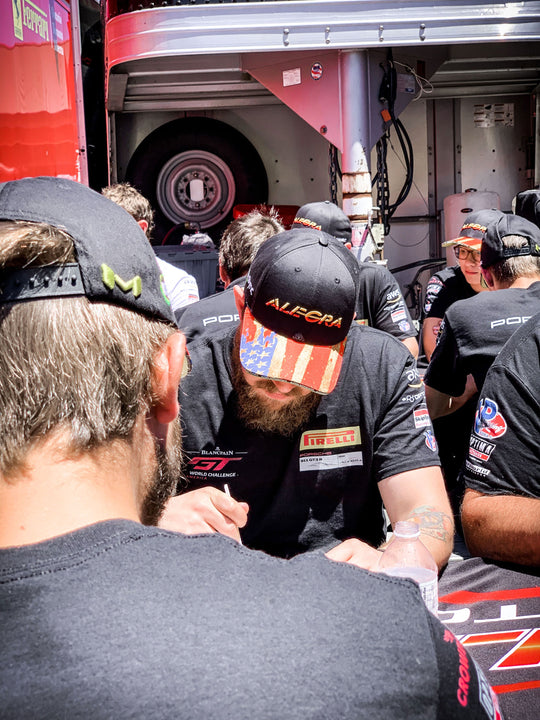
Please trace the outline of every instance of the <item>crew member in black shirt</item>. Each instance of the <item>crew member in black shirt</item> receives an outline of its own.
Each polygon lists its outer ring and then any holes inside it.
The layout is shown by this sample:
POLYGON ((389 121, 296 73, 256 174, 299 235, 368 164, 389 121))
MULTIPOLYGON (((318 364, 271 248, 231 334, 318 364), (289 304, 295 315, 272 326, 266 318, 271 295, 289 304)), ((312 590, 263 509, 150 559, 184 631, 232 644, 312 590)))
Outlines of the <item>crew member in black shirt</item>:
MULTIPOLYGON (((467 215, 458 238, 442 243, 444 247, 453 246, 459 265, 446 268, 433 276, 428 283, 424 310, 426 315, 422 327, 422 340, 425 357, 429 361, 435 347, 437 335, 446 310, 456 301, 475 296, 488 288, 481 280, 480 259, 481 242, 488 223, 503 215, 497 210, 481 210, 467 215)), ((439 417, 432 421, 444 476, 448 488, 452 488, 456 482, 469 439, 470 416, 476 406, 473 398, 450 416, 439 417)))
POLYGON ((467 545, 473 555, 540 568, 540 460, 537 441, 540 436, 540 312, 516 331, 503 348, 487 374, 471 436, 469 452, 464 471, 466 489, 462 509, 462 521, 467 545))
POLYGON ((248 274, 244 291, 234 288, 242 321, 237 333, 234 328, 190 343, 193 370, 182 386, 181 399, 187 487, 170 502, 163 519, 164 527, 190 533, 216 531, 242 538, 245 545, 287 558, 310 549, 330 550, 330 557, 375 568, 381 555, 377 549, 386 538, 382 502, 392 522, 410 517, 420 524, 423 541, 441 567, 452 549, 453 526, 424 395, 414 358, 401 342, 385 333, 353 322, 361 273, 356 259, 344 245, 322 231, 300 227, 280 234, 262 244, 248 274))
POLYGON ((448 267, 434 274, 427 283, 424 305, 424 317, 422 325, 422 348, 428 363, 434 350, 441 322, 447 309, 456 301, 470 297, 488 289, 482 281, 480 265, 480 251, 482 239, 488 224, 503 214, 497 210, 479 210, 467 216, 458 237, 443 243, 443 247, 453 246, 458 265, 448 267))
MULTIPOLYGON (((540 230, 530 222, 516 215, 502 215, 499 219, 487 227, 481 250, 482 271, 487 285, 492 291, 453 304, 445 314, 437 344, 424 378, 428 407, 432 420, 451 414, 472 398, 482 387, 487 371, 500 350, 513 332, 540 310, 540 230)), ((472 425, 473 411, 467 419, 469 432, 472 425)), ((464 449, 460 465, 465 457, 466 449, 464 449)), ((458 487, 458 499, 463 491, 458 487)))

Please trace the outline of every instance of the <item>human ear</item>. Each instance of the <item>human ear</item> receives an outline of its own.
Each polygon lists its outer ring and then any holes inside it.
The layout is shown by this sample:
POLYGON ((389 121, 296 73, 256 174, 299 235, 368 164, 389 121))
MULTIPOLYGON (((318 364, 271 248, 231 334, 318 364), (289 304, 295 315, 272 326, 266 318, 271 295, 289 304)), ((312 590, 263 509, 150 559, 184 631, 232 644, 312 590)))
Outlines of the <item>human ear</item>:
POLYGON ((225 289, 226 288, 230 285, 231 281, 226 271, 220 261, 218 266, 219 276, 224 285, 225 289))
POLYGON ((233 287, 235 299, 235 303, 238 311, 239 316, 242 317, 244 309, 245 303, 245 295, 244 288, 240 287, 237 285, 233 287))
POLYGON ((481 273, 482 279, 484 286, 491 290, 494 288, 494 282, 493 277, 489 269, 485 268, 481 268, 481 273))
POLYGON ((149 226, 149 224, 146 220, 142 219, 141 219, 137 221, 137 222, 145 234, 146 234, 149 226))
POLYGON ((164 425, 170 423, 177 417, 179 412, 178 391, 186 350, 185 336, 181 332, 176 332, 168 338, 164 345, 159 349, 154 357, 154 362, 152 376, 152 387, 155 399, 153 407, 151 411, 157 421, 164 425))

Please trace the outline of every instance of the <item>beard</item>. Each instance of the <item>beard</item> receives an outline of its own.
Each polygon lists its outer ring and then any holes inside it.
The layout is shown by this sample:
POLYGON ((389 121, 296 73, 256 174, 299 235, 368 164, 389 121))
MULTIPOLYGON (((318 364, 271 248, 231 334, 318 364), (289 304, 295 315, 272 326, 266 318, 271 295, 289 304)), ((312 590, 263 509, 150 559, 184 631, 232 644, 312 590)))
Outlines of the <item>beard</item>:
POLYGON ((300 388, 294 387, 287 396, 288 401, 274 401, 256 391, 275 391, 275 387, 272 381, 263 379, 258 380, 255 385, 248 384, 245 379, 239 357, 239 343, 235 342, 232 357, 232 376, 233 386, 236 392, 236 410, 238 419, 247 429, 266 434, 275 434, 286 437, 292 437, 302 428, 306 426, 315 413, 320 401, 320 396, 312 391, 307 395, 302 394, 300 388))
POLYGON ((165 447, 154 438, 155 455, 156 461, 153 474, 148 483, 147 491, 142 503, 140 516, 142 524, 154 526, 158 523, 167 502, 175 493, 178 484, 181 479, 182 443, 180 421, 177 417, 171 424, 169 432, 170 434, 165 447))

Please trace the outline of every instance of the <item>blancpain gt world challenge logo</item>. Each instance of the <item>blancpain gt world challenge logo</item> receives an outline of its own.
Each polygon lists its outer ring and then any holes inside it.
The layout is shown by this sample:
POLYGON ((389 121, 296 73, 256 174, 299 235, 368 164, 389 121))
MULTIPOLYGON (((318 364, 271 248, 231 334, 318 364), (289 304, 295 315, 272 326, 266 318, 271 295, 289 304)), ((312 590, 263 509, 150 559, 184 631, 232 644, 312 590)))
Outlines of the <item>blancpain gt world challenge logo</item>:
POLYGON ((213 450, 203 450, 197 455, 192 456, 189 461, 189 465, 188 474, 190 478, 207 478, 211 479, 226 478, 232 478, 238 475, 233 463, 240 461, 245 452, 238 452, 231 450, 222 450, 218 447, 213 450))

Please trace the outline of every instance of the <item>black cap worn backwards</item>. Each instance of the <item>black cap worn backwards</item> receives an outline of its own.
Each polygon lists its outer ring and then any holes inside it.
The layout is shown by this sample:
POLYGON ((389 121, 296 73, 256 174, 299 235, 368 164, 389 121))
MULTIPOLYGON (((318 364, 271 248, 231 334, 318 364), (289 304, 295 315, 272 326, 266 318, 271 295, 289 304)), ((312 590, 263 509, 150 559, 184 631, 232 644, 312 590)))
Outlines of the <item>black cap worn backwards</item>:
POLYGON ((352 228, 350 220, 346 214, 336 205, 328 201, 321 201, 306 204, 299 208, 294 219, 292 227, 305 227, 323 231, 343 242, 351 242, 352 228))
POLYGON ((540 190, 529 190, 518 193, 516 196, 515 209, 515 214, 527 219, 538 227, 540 227, 540 190))
POLYGON ((0 184, 0 220, 14 220, 45 223, 66 232, 73 238, 76 260, 74 264, 19 269, 9 268, 0 273, 0 304, 48 298, 83 295, 91 300, 122 306, 156 319, 174 324, 174 319, 153 250, 141 228, 127 212, 105 197, 83 185, 67 179, 51 177, 35 177, 0 184))
POLYGON ((497 220, 488 226, 481 246, 481 264, 483 268, 488 268, 497 263, 512 257, 523 256, 540 256, 540 229, 524 218, 517 215, 505 214, 497 220), (513 235, 523 238, 526 242, 522 247, 507 247, 503 242, 503 238, 513 235))

